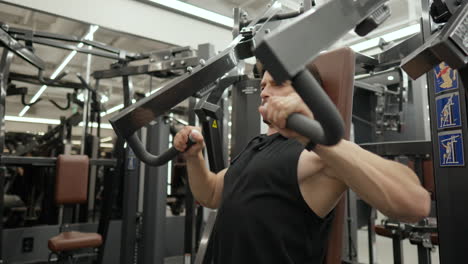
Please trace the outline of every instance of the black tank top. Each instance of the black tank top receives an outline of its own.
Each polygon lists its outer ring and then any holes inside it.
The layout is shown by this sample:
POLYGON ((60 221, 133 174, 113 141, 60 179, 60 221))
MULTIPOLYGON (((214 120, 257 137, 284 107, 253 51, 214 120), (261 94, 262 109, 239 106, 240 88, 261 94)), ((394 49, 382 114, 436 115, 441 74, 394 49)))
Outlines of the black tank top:
POLYGON ((242 264, 246 263, 267 264, 318 264, 322 263, 332 216, 330 213, 324 220, 317 216, 309 207, 300 193, 297 176, 297 168, 299 157, 304 147, 295 140, 285 138, 278 134, 274 134, 270 136, 261 135, 251 140, 243 152, 233 159, 224 179, 224 186, 221 205, 218 212, 213 239, 213 259, 215 264, 242 264))

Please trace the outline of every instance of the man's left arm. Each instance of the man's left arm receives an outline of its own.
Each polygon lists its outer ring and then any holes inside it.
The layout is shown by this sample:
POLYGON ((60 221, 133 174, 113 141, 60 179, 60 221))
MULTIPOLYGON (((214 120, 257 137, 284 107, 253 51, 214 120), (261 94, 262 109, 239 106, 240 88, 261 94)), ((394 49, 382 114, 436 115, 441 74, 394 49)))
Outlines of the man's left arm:
MULTIPOLYGON (((318 145, 314 150, 325 163, 324 174, 342 182, 354 191, 363 199, 386 215, 390 217, 409 222, 416 222, 430 214, 430 197, 428 192, 423 188, 414 172, 409 168, 396 162, 385 159, 363 149, 351 142, 342 139, 337 145, 330 147, 318 145)), ((301 113, 313 119, 313 115, 296 92, 284 97, 277 96, 269 98, 268 107, 262 106, 258 109, 283 136, 295 138, 305 145, 310 140, 286 128, 286 119, 292 113, 301 113)))
POLYGON ((425 217, 430 213, 430 195, 421 185, 418 178, 410 168, 399 163, 385 159, 363 149, 351 142, 342 139, 337 145, 331 147, 319 145, 313 150, 320 156, 325 165, 323 172, 327 176, 335 178, 343 182, 354 191, 363 199, 389 217, 398 219, 403 221, 416 222, 425 217))

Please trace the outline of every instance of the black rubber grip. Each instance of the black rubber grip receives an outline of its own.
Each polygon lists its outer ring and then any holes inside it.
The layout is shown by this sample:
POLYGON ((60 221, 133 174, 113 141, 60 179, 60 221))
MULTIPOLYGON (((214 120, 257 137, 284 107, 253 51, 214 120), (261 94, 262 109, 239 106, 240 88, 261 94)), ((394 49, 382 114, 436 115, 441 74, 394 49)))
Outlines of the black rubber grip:
POLYGON ((296 75, 296 76, 292 81, 292 85, 303 100, 313 113, 315 120, 310 119, 304 115, 295 113, 288 117, 286 127, 310 139, 312 143, 331 146, 337 144, 342 138, 344 134, 344 124, 340 114, 335 106, 323 89, 310 72, 306 69, 304 69, 296 75))
MULTIPOLYGON (((169 148, 168 150, 159 155, 154 155, 148 152, 136 134, 134 134, 128 138, 127 141, 129 145, 139 160, 150 166, 156 166, 156 167, 165 165, 168 162, 178 155, 180 152, 174 147, 169 148)), ((187 150, 191 146, 195 144, 196 142, 189 138, 187 145, 187 150)))

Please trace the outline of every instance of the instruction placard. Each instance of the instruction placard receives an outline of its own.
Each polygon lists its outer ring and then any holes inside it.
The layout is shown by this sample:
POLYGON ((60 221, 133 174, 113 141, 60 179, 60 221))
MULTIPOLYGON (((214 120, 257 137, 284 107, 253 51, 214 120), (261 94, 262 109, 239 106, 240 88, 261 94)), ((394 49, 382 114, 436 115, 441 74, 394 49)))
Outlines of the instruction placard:
POLYGON ((436 97, 436 101, 437 123, 438 129, 441 129, 455 127, 460 127, 461 125, 460 102, 459 95, 458 91, 454 93, 452 93, 441 95, 436 97))
POLYGON ((453 130, 452 131, 440 132, 438 135, 439 153, 440 167, 460 166, 465 166, 464 156, 463 143, 463 139, 462 130, 453 130))
POLYGON ((457 70, 455 70, 451 68, 444 62, 442 62, 434 68, 435 74, 435 93, 438 93, 454 89, 458 89, 458 75, 457 70))

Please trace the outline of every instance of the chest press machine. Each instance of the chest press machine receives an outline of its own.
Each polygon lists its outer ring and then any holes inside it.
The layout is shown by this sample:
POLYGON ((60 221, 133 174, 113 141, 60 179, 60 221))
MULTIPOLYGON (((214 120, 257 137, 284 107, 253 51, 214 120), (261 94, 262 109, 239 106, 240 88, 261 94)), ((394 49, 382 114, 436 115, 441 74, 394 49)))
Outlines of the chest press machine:
MULTIPOLYGON (((291 80, 293 86, 304 101, 314 113, 316 120, 310 120, 300 114, 294 114, 289 117, 286 126, 309 138, 316 144, 333 145, 339 142, 345 133, 344 125, 339 113, 333 103, 305 66, 350 30, 354 28, 359 35, 364 36, 383 22, 389 17, 390 13, 385 0, 376 1, 364 0, 348 2, 335 0, 325 4, 316 11, 310 10, 297 17, 286 26, 265 35, 264 39, 256 46, 254 42, 255 26, 261 21, 267 21, 273 16, 276 3, 272 4, 269 12, 265 12, 268 16, 251 22, 248 26, 240 30, 241 34, 236 37, 226 50, 201 65, 189 69, 189 72, 175 79, 163 87, 157 92, 124 109, 119 113, 113 116, 110 121, 117 135, 126 140, 138 159, 151 166, 160 166, 165 164, 179 153, 174 147, 158 155, 150 154, 141 143, 136 133, 140 128, 146 125, 179 103, 216 81, 222 80, 226 73, 235 68, 242 59, 255 55, 272 75, 276 82, 281 83, 287 80, 291 80), (328 25, 326 33, 321 25, 330 17, 339 18, 339 22, 328 25), (321 38, 311 37, 319 34, 321 38)), ((196 263, 207 263, 204 257, 197 257, 196 263)), ((327 263, 337 263, 341 260, 339 258, 327 263)))

